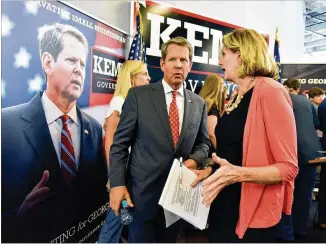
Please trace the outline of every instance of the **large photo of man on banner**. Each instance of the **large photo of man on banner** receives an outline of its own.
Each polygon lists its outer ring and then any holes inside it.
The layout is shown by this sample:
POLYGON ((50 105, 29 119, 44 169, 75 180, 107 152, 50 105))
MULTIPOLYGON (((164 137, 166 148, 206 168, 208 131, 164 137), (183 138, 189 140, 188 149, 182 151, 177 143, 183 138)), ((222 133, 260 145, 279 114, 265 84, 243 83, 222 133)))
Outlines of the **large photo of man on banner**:
POLYGON ((108 208, 108 194, 106 189, 107 171, 102 140, 102 126, 96 119, 89 115, 94 107, 107 107, 113 94, 115 81, 120 65, 124 61, 125 35, 60 2, 31 1, 27 2, 4 2, 1 16, 6 22, 2 31, 3 55, 6 59, 2 64, 2 121, 1 125, 2 153, 1 157, 2 185, 2 242, 95 242, 108 208), (33 34, 38 30, 38 36, 33 34))

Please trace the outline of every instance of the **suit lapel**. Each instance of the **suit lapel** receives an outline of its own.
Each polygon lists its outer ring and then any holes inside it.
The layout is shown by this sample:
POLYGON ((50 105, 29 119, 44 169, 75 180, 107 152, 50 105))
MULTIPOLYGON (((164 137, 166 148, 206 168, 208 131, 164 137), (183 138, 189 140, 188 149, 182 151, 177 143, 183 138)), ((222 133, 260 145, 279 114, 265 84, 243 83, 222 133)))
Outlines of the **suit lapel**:
POLYGON ((89 157, 88 154, 94 146, 92 143, 92 140, 90 123, 89 119, 83 115, 78 107, 77 108, 77 112, 78 116, 80 119, 81 128, 80 129, 80 141, 80 147, 79 166, 77 175, 77 179, 79 178, 83 179, 83 175, 88 171, 86 162, 89 157))
POLYGON ((176 148, 176 152, 180 146, 181 145, 183 140, 189 124, 192 120, 191 120, 194 109, 193 106, 193 99, 192 99, 190 91, 189 91, 186 89, 184 89, 184 110, 184 114, 182 126, 181 131, 178 142, 176 148))
POLYGON ((172 136, 168 115, 164 91, 162 83, 157 83, 152 86, 151 98, 159 118, 165 131, 171 146, 174 150, 174 146, 172 136))
POLYGON ((49 186, 53 182, 58 182, 58 178, 62 179, 60 168, 57 155, 55 150, 47 123, 41 100, 41 92, 31 100, 29 105, 31 109, 26 109, 22 114, 22 119, 27 121, 28 125, 23 129, 26 136, 37 152, 40 156, 40 161, 43 166, 43 168, 49 170, 50 175, 49 182, 49 186))

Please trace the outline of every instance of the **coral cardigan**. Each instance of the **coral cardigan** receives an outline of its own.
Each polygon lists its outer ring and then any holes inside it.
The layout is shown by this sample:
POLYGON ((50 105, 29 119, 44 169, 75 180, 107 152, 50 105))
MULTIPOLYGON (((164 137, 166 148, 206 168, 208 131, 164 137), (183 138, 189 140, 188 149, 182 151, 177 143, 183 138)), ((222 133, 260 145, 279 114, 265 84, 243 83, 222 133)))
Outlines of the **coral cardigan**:
POLYGON ((243 156, 242 165, 245 167, 255 167, 274 166, 279 170, 283 182, 279 184, 269 185, 242 182, 239 218, 236 230, 238 237, 242 239, 248 227, 249 228, 267 228, 275 225, 280 221, 282 211, 289 215, 291 212, 293 198, 294 180, 298 172, 296 128, 291 99, 284 87, 279 83, 269 78, 263 77, 256 77, 256 83, 250 103, 244 131, 243 148, 243 156))

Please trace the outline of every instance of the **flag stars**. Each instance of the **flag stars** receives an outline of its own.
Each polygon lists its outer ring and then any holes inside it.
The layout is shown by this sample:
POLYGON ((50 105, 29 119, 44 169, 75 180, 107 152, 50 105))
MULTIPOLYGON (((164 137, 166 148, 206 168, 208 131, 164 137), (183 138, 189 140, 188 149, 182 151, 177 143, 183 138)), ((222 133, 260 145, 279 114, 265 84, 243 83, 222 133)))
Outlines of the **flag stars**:
POLYGON ((4 15, 2 16, 1 31, 1 35, 2 37, 6 37, 11 35, 11 31, 15 26, 15 24, 7 17, 9 16, 4 15))
POLYGON ((44 82, 40 75, 38 74, 36 74, 33 79, 29 79, 28 82, 28 87, 29 85, 28 92, 31 93, 38 92, 42 90, 42 85, 43 87, 44 82))
POLYGON ((21 46, 18 53, 15 53, 14 56, 15 60, 14 65, 16 68, 28 68, 29 66, 30 58, 31 60, 32 56, 30 53, 28 53, 25 47, 21 46))
POLYGON ((2 98, 5 98, 6 94, 6 82, 7 81, 3 80, 1 82, 1 92, 2 98))
POLYGON ((38 34, 37 39, 38 37, 39 42, 40 40, 43 36, 45 32, 49 26, 48 25, 44 25, 42 26, 37 28, 38 34))
POLYGON ((140 19, 138 15, 136 20, 137 22, 136 26, 137 24, 136 32, 134 36, 129 54, 129 58, 127 59, 134 60, 141 60, 144 62, 146 62, 146 54, 145 43, 143 39, 142 38, 140 28, 140 19))
POLYGON ((39 7, 36 2, 32 1, 28 1, 26 2, 25 3, 25 11, 30 14, 37 15, 38 9, 39 7))

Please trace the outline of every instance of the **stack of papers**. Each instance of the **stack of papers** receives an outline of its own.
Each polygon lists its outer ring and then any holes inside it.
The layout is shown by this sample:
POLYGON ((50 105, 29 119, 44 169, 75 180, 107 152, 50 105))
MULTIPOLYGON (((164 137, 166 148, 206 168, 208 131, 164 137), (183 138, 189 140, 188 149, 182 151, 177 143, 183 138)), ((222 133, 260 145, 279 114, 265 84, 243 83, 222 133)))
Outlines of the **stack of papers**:
POLYGON ((166 223, 166 228, 181 218, 190 223, 196 227, 202 230, 206 227, 210 207, 206 207, 202 202, 203 198, 201 194, 202 190, 202 182, 198 183, 196 187, 193 188, 191 185, 197 177, 195 173, 190 170, 182 164, 182 167, 180 167, 180 161, 175 159, 172 166, 167 180, 160 199, 159 204, 164 208, 166 223), (180 177, 182 174, 182 180, 180 183, 180 177))

